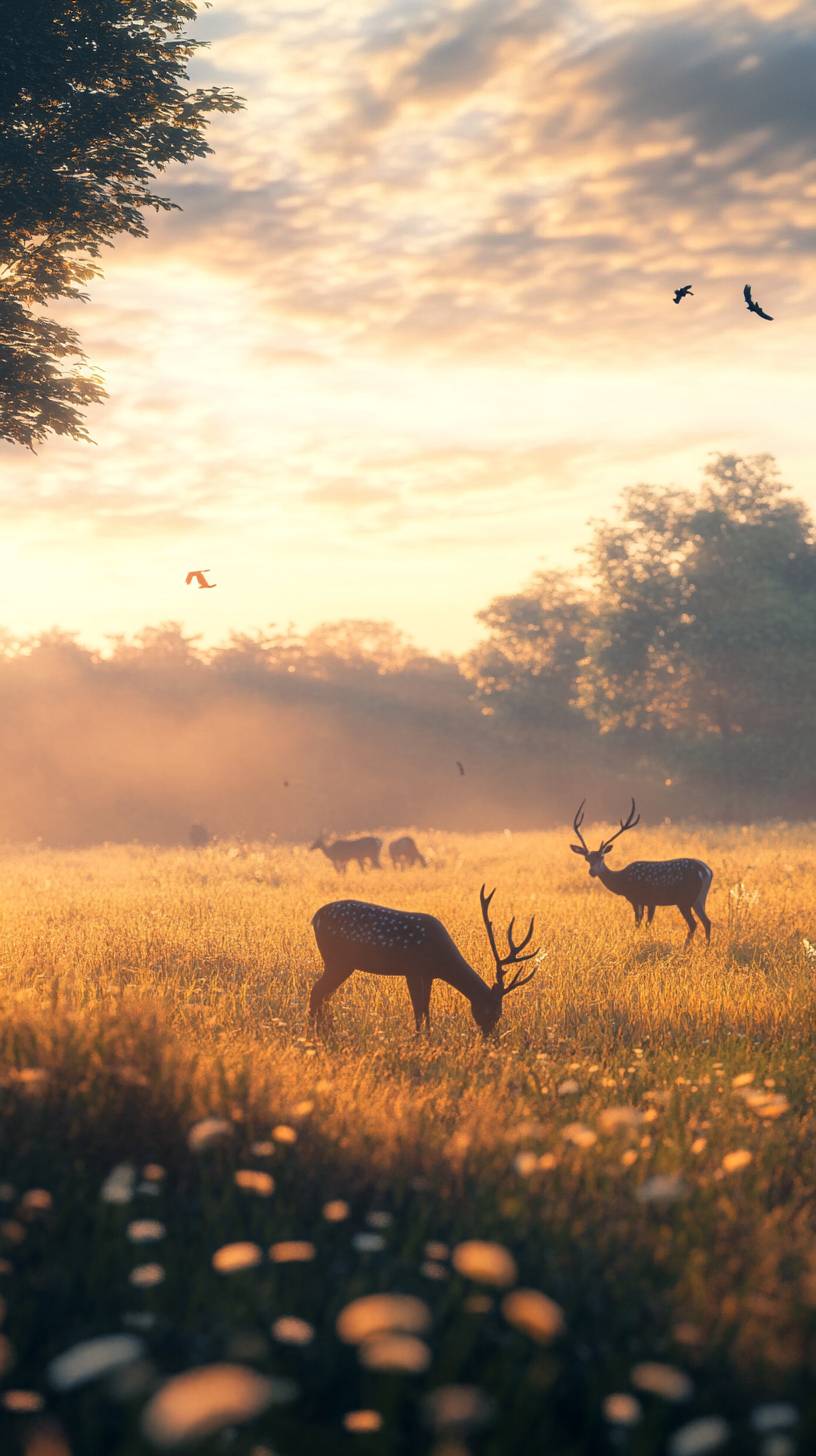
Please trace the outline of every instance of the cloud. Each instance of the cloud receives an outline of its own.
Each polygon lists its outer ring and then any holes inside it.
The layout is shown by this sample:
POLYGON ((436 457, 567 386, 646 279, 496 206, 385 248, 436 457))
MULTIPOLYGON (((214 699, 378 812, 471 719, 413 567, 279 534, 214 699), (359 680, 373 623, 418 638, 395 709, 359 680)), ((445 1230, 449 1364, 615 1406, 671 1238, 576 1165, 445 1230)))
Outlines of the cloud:
POLYGON ((154 246, 218 273, 247 279, 266 315, 341 347, 420 352, 435 357, 520 351, 527 357, 634 357, 647 343, 658 348, 666 323, 665 302, 680 273, 695 277, 699 302, 682 317, 683 338, 701 341, 714 325, 723 342, 745 327, 738 294, 747 268, 781 314, 814 315, 808 272, 816 227, 816 164, 812 158, 812 79, 816 57, 816 19, 810 9, 773 0, 699 5, 608 0, 519 0, 380 7, 354 2, 289 6, 273 16, 269 3, 230 8, 231 34, 215 42, 208 64, 221 81, 234 73, 247 93, 247 112, 216 124, 216 157, 176 189, 185 211, 159 220, 154 246))

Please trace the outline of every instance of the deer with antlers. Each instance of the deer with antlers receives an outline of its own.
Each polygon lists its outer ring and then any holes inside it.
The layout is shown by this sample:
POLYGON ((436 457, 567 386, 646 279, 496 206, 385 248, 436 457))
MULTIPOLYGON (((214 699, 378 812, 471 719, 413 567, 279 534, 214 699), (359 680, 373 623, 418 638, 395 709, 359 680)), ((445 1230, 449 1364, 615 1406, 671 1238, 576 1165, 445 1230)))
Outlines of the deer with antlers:
POLYGON ((713 878, 713 871, 700 859, 683 858, 665 861, 635 861, 619 871, 610 870, 604 861, 615 840, 640 822, 633 797, 628 818, 613 835, 601 842, 598 850, 590 850, 581 833, 585 800, 580 805, 573 822, 573 829, 581 843, 570 845, 572 851, 588 860, 590 877, 599 878, 604 886, 613 893, 625 897, 633 907, 636 925, 640 927, 645 909, 648 923, 652 923, 656 906, 674 905, 679 909, 688 927, 686 946, 690 944, 697 928, 694 911, 705 928, 706 942, 710 944, 711 922, 704 909, 713 878))
POLYGON ((430 1000, 434 980, 443 980, 468 999, 474 1020, 485 1036, 494 1031, 501 1016, 506 995, 528 983, 538 971, 538 965, 523 975, 521 963, 537 958, 539 950, 524 951, 533 937, 535 917, 531 918, 527 932, 517 944, 513 938, 514 916, 507 928, 508 952, 500 955, 488 912, 495 890, 486 895, 484 884, 480 892, 482 914, 496 972, 494 985, 488 985, 463 957, 443 924, 432 915, 398 910, 354 900, 337 901, 322 906, 311 920, 325 969, 311 990, 310 1018, 318 1023, 325 1002, 355 970, 380 975, 405 977, 419 1035, 424 1024, 430 1032, 430 1000), (508 982, 504 974, 511 965, 519 966, 508 982))

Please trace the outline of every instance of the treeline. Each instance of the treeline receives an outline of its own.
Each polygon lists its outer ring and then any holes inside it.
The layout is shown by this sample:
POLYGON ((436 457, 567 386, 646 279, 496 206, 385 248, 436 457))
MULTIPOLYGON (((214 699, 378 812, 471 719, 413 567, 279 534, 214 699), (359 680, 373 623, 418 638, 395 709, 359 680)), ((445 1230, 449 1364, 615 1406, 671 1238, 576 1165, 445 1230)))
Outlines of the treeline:
POLYGON ((816 719, 816 542, 808 510, 781 484, 772 459, 721 456, 710 464, 696 493, 640 486, 625 492, 616 518, 597 524, 576 573, 543 572, 520 594, 495 600, 480 616, 487 633, 480 647, 460 661, 421 654, 388 623, 343 622, 308 633, 238 635, 204 652, 173 623, 149 629, 99 655, 60 633, 0 644, 0 744, 5 768, 0 810, 0 838, 64 844, 116 840, 183 841, 193 820, 224 836, 311 838, 322 829, 344 832, 382 827, 523 828, 570 819, 579 797, 590 796, 592 814, 616 819, 636 792, 646 820, 690 816, 736 818, 816 816, 811 760, 816 719))

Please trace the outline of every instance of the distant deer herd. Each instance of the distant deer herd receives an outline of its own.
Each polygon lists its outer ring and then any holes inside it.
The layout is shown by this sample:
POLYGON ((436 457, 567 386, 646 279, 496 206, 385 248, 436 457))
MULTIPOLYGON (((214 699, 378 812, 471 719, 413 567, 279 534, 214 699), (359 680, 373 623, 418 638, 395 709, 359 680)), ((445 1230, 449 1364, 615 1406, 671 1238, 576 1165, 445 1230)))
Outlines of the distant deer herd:
MULTIPOLYGON (((311 919, 324 970, 311 991, 309 1016, 318 1025, 326 1002, 354 971, 405 978, 413 1009, 417 1033, 430 1028, 430 998, 435 979, 453 986, 469 1001, 473 1018, 485 1036, 495 1032, 506 995, 530 982, 538 969, 539 950, 526 950, 534 932, 534 916, 520 942, 513 939, 514 917, 507 926, 507 954, 500 955, 488 911, 495 891, 486 894, 484 884, 480 892, 482 917, 495 966, 495 980, 491 986, 466 962, 442 922, 430 914, 405 911, 352 899, 333 901, 322 906, 311 919), (537 962, 526 974, 519 968, 506 983, 505 970, 532 960, 537 962)), ((572 827, 580 843, 569 847, 588 862, 590 877, 599 879, 606 889, 630 901, 637 926, 651 923, 657 906, 676 906, 688 926, 685 946, 689 947, 700 921, 710 944, 711 926, 705 907, 714 874, 700 859, 682 858, 663 861, 635 861, 619 871, 610 870, 605 863, 616 839, 639 824, 634 798, 628 816, 596 850, 590 850, 583 837, 584 800, 575 814, 572 827)), ((328 842, 322 833, 309 848, 322 851, 342 875, 350 863, 379 869, 382 841, 374 836, 328 842)), ((395 869, 427 864, 412 838, 406 835, 389 844, 389 855, 395 869)))

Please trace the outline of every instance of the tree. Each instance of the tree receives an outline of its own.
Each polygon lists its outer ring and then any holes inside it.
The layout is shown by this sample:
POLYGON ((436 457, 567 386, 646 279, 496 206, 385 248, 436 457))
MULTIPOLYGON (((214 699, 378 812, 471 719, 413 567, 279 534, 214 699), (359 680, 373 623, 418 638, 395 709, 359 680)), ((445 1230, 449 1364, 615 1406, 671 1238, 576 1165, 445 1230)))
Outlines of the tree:
POLYGON ((809 754, 816 714, 816 536, 807 508, 789 494, 771 457, 719 455, 706 468, 698 495, 643 486, 625 492, 620 520, 597 525, 589 556, 598 591, 579 679, 578 702, 604 731, 630 729, 648 737, 672 732, 674 748, 695 744, 728 785, 758 773, 779 783, 809 754))
POLYGON ((582 720, 574 705, 577 664, 584 655, 589 600, 567 572, 548 571, 537 574, 528 588, 519 593, 495 599, 478 617, 489 629, 489 637, 469 655, 466 665, 483 711, 517 730, 538 734, 545 728, 556 730, 576 727, 582 720))
POLYGON ((200 44, 183 34, 197 14, 198 0, 11 0, 0 0, 0 438, 32 448, 52 433, 88 439, 83 411, 105 395, 100 381, 88 368, 75 331, 43 315, 53 300, 85 300, 84 286, 98 271, 102 251, 117 235, 146 236, 145 209, 170 210, 175 204, 152 190, 156 175, 173 162, 186 163, 210 152, 205 135, 210 115, 237 110, 241 101, 227 88, 190 89, 187 66, 200 44))

